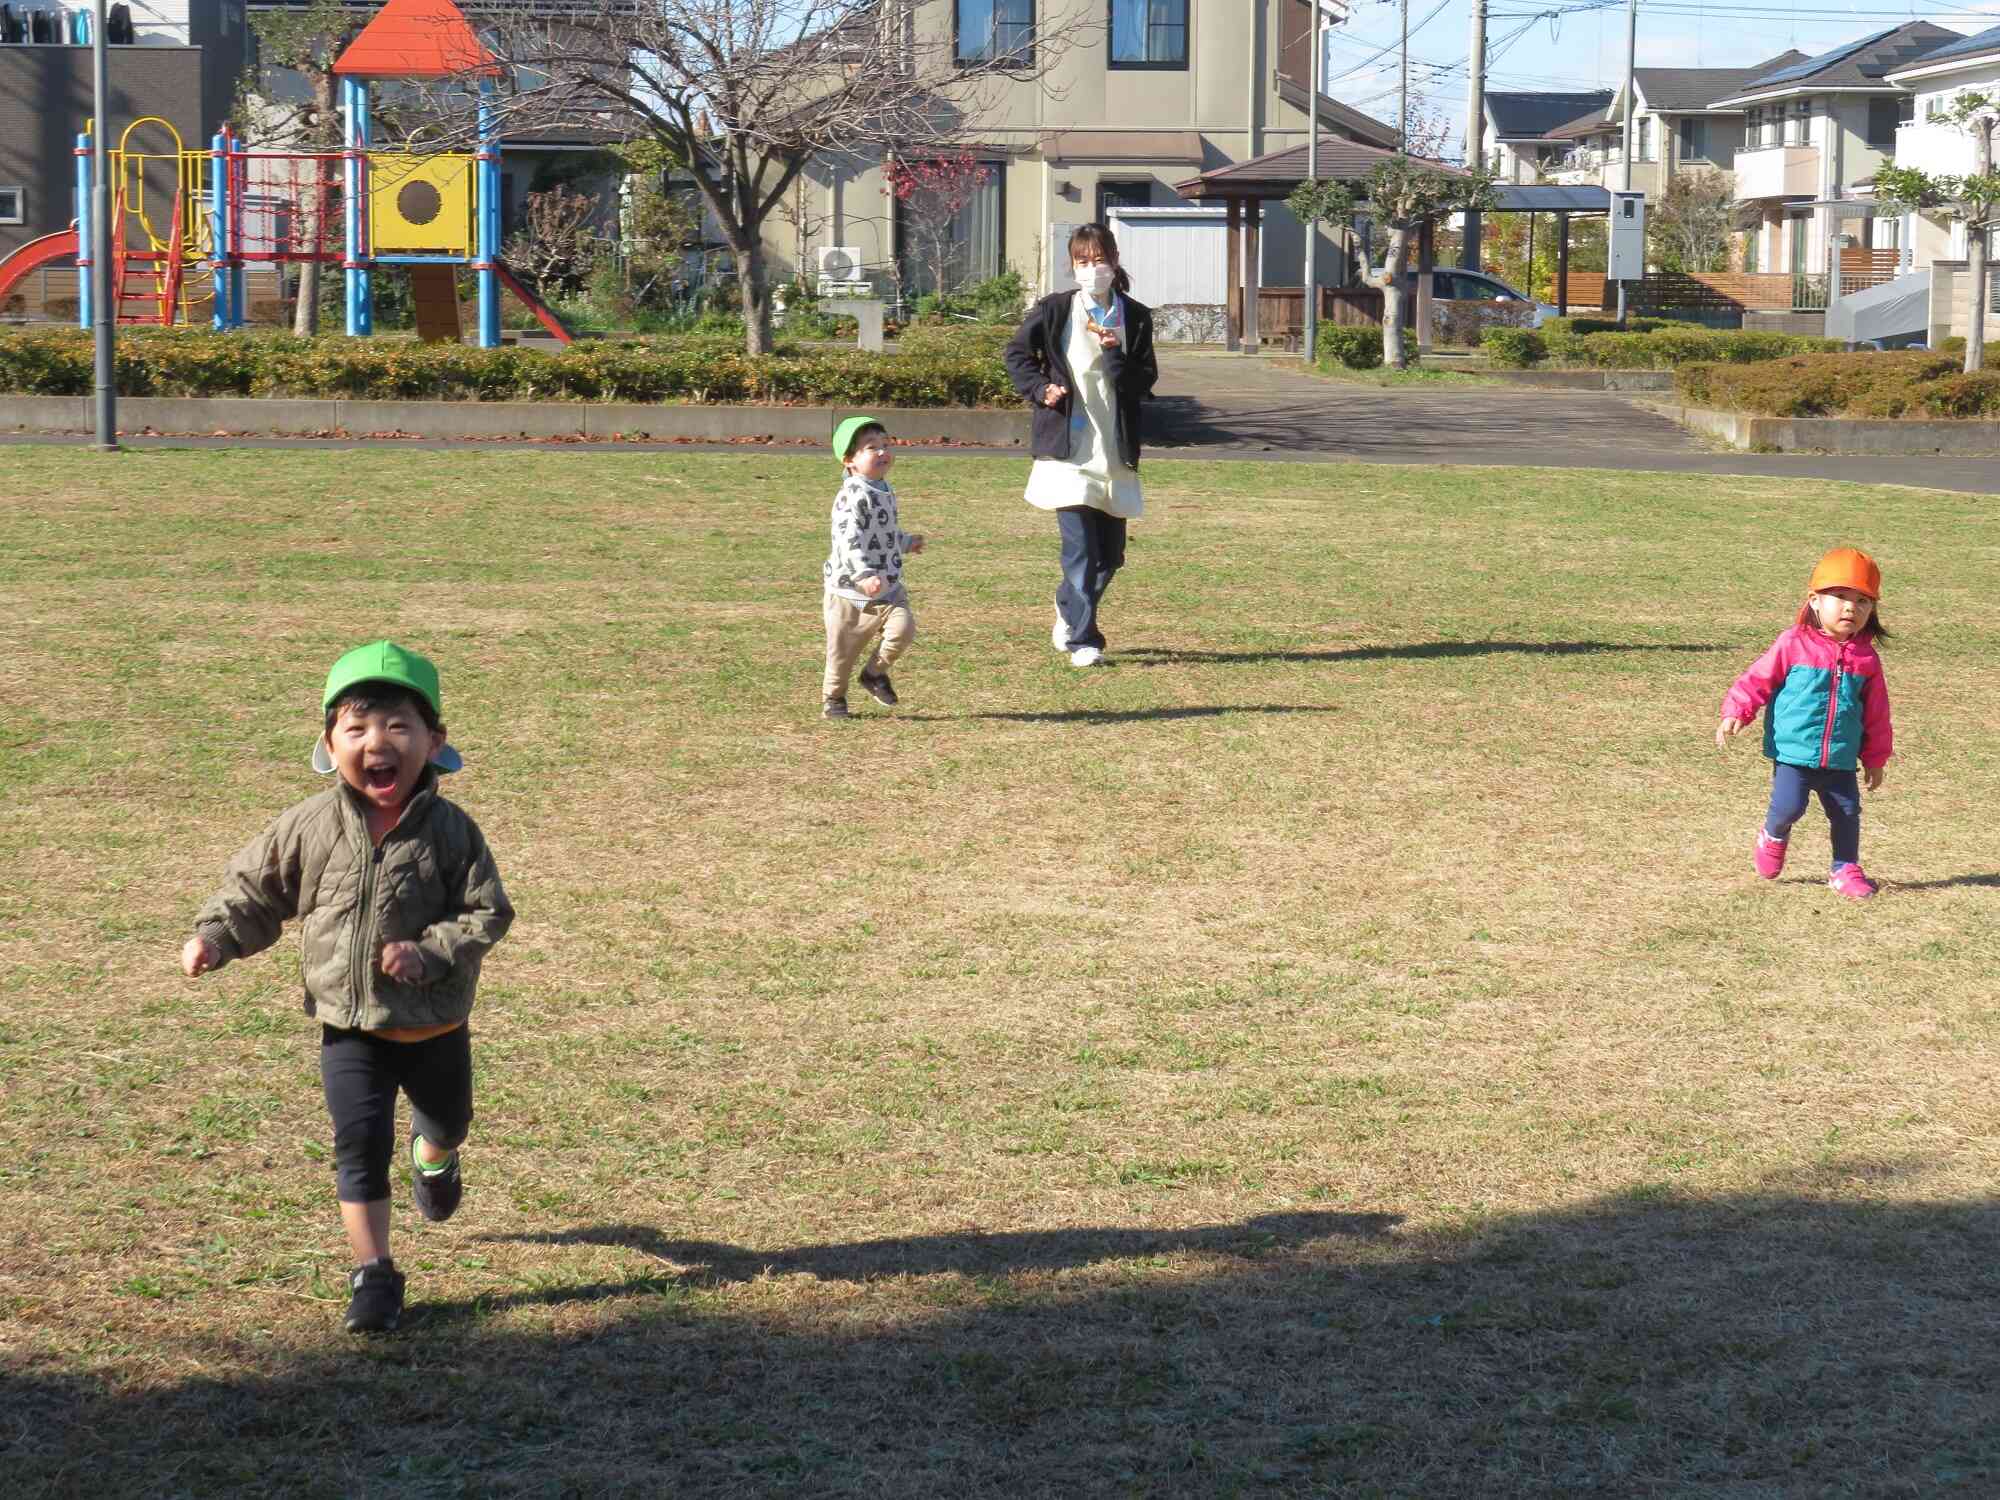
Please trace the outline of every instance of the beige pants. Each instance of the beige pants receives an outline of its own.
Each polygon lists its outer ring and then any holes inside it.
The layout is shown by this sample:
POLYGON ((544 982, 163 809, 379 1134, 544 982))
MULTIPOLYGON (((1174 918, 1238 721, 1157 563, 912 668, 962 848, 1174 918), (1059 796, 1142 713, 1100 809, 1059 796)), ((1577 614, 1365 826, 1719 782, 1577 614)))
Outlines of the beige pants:
POLYGON ((824 596, 824 616, 826 628, 826 657, 823 698, 845 698, 850 674, 879 634, 881 640, 863 671, 886 671, 908 648, 916 637, 915 619, 905 600, 856 604, 828 590, 824 596))

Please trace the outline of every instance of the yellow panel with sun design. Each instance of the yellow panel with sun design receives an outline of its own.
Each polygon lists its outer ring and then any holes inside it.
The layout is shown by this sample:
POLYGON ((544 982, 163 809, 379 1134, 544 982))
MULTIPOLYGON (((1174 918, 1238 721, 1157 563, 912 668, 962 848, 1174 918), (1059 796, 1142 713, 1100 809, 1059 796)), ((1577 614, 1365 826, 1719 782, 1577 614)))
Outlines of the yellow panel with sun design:
POLYGON ((470 254, 473 247, 473 192, 477 162, 471 155, 411 155, 370 153, 368 163, 370 221, 369 240, 372 253, 470 254))

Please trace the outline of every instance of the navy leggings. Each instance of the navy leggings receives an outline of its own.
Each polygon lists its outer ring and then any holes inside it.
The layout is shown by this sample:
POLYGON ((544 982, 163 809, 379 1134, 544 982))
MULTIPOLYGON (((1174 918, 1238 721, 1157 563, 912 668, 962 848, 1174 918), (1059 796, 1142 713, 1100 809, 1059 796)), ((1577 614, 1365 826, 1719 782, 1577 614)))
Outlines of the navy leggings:
POLYGON ((360 1031, 322 1026, 321 1074, 328 1108, 333 1123, 337 1198, 343 1202, 370 1203, 390 1196, 390 1165, 398 1142, 394 1123, 398 1088, 410 1098, 413 1130, 435 1147, 453 1149, 464 1141, 473 1115, 469 1024, 421 1042, 395 1042, 360 1031))
POLYGON ((1860 789, 1856 772, 1802 767, 1774 762, 1774 782, 1764 831, 1769 837, 1783 841, 1807 809, 1811 794, 1817 792, 1830 824, 1833 864, 1858 863, 1861 826, 1860 789))

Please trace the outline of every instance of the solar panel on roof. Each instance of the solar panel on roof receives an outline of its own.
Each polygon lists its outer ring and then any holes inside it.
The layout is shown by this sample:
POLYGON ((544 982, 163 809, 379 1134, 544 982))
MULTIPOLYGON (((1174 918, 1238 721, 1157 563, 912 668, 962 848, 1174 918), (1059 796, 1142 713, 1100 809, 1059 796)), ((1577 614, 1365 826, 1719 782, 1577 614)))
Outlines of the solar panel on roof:
POLYGON ((1753 81, 1744 86, 1745 92, 1803 78, 1820 71, 1882 41, 1902 28, 1898 27, 1884 30, 1753 81))
POLYGON ((1956 55, 1992 50, 2000 47, 2000 25, 1925 54, 1926 60, 1937 60, 1956 55))

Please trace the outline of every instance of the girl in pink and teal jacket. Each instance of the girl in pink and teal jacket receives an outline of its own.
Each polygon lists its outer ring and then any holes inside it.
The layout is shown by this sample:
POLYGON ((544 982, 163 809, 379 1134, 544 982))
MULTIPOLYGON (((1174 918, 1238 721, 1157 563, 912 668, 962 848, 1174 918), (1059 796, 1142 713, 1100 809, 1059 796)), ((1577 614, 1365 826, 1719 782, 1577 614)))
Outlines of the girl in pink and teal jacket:
POLYGON ((1766 820, 1756 839, 1753 862, 1760 877, 1773 880, 1784 866, 1790 832, 1816 791, 1832 828, 1831 889, 1852 899, 1867 899, 1877 890, 1859 866, 1861 808, 1857 765, 1869 791, 1879 790, 1894 746, 1890 707, 1875 641, 1887 638, 1879 617, 1880 569, 1865 553, 1843 547, 1823 555, 1813 571, 1797 620, 1725 693, 1716 738, 1719 747, 1765 709, 1764 754, 1774 762, 1773 790, 1766 820))

